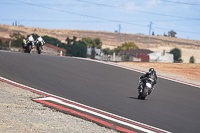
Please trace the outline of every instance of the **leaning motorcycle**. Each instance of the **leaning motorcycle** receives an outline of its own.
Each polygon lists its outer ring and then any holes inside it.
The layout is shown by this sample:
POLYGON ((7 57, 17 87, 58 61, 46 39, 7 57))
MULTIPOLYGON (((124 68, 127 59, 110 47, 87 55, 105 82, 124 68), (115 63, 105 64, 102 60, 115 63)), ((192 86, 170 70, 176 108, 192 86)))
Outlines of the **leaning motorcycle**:
POLYGON ((31 52, 32 47, 34 43, 33 41, 28 41, 24 46, 24 52, 29 53, 31 52))
POLYGON ((145 78, 145 80, 144 78, 142 84, 139 85, 138 94, 138 99, 143 99, 144 101, 147 95, 148 95, 152 88, 152 86, 153 80, 149 78, 145 78))
POLYGON ((43 42, 38 42, 36 43, 38 54, 40 54, 41 53, 43 44, 41 43, 43 42))

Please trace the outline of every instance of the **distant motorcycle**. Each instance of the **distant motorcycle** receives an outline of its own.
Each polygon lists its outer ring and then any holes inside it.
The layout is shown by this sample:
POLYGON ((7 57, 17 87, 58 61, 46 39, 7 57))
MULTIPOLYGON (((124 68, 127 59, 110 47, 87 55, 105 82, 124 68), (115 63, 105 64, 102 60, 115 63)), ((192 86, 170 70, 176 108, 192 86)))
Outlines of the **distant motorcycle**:
POLYGON ((43 48, 41 47, 43 46, 42 42, 38 41, 40 42, 36 42, 36 46, 37 48, 38 54, 40 54, 43 48))
POLYGON ((153 83, 152 79, 148 78, 143 79, 143 83, 142 81, 143 84, 140 84, 139 87, 138 91, 139 95, 138 93, 138 99, 143 99, 144 101, 147 95, 148 95, 152 88, 152 83, 153 83))
POLYGON ((32 47, 34 44, 34 42, 33 41, 29 41, 25 44, 24 45, 24 52, 29 53, 31 52, 32 47))

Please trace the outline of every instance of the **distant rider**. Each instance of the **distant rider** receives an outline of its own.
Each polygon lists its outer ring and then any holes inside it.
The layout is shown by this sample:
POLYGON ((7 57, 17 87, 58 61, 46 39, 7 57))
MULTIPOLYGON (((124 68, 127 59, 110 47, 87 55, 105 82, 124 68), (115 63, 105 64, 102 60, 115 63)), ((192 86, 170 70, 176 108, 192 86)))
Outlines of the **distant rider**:
POLYGON ((27 40, 23 39, 22 44, 22 48, 25 49, 26 41, 27 40))
POLYGON ((41 49, 42 48, 43 50, 43 46, 45 43, 42 37, 40 35, 36 40, 36 46, 40 41, 42 45, 41 49))
POLYGON ((32 42, 32 49, 34 46, 34 39, 32 35, 30 35, 27 39, 26 41, 27 43, 32 42))
POLYGON ((138 88, 139 90, 140 88, 140 86, 143 85, 143 80, 144 82, 145 78, 151 79, 152 83, 152 87, 150 91, 149 93, 148 91, 149 96, 152 90, 153 88, 154 90, 153 86, 157 83, 157 79, 156 70, 155 72, 154 68, 150 68, 149 71, 150 72, 146 72, 148 73, 142 75, 140 78, 140 84, 138 88))

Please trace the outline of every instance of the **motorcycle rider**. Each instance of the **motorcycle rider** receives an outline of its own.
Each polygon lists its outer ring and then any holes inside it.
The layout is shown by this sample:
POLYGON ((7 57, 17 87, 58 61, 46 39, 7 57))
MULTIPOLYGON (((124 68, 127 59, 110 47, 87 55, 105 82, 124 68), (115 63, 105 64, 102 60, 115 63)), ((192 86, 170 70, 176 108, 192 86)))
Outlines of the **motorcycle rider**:
POLYGON ((139 83, 140 81, 140 84, 138 88, 139 90, 141 86, 142 87, 143 87, 142 84, 143 86, 143 81, 147 79, 145 78, 151 79, 152 83, 152 87, 149 92, 148 93, 149 96, 150 94, 154 88, 153 87, 157 82, 157 78, 156 71, 155 72, 154 68, 150 68, 149 70, 150 71, 144 74, 138 79, 140 79, 139 83))
POLYGON ((42 46, 41 47, 43 50, 43 46, 45 43, 42 37, 40 36, 36 39, 36 43, 35 43, 37 46, 38 42, 41 42, 42 46))
POLYGON ((34 39, 32 35, 31 35, 27 38, 26 42, 28 43, 30 40, 32 43, 32 48, 31 46, 32 50, 34 46, 34 39))
POLYGON ((25 49, 26 41, 27 40, 23 39, 22 44, 22 48, 25 49))

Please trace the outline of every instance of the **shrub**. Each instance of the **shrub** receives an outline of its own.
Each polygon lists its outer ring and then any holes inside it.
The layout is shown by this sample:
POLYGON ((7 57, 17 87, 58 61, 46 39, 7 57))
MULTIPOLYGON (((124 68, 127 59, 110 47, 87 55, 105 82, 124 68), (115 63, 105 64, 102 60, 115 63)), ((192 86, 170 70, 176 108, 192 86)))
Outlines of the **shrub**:
POLYGON ((194 56, 191 56, 189 62, 190 63, 195 63, 195 61, 194 56))
POLYGON ((170 53, 174 55, 174 62, 182 62, 181 55, 181 50, 177 48, 175 48, 173 49, 168 53, 170 53))

